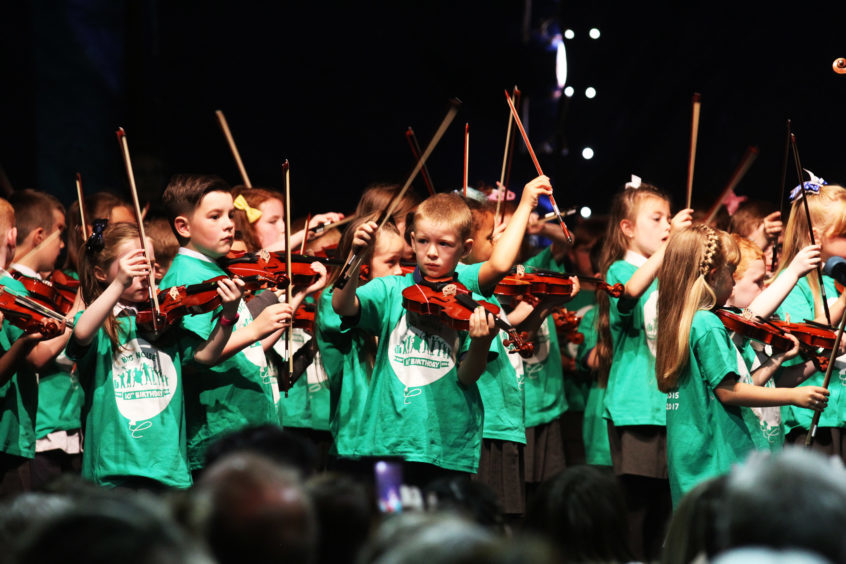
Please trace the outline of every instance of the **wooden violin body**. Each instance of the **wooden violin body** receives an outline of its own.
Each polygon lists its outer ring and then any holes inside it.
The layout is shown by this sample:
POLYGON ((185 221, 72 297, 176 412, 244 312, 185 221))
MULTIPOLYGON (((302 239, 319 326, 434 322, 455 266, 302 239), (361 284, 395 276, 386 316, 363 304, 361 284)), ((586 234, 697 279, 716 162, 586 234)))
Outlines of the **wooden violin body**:
POLYGON ((513 346, 520 355, 527 358, 533 354, 533 345, 526 341, 525 334, 520 334, 498 316, 500 308, 494 304, 484 301, 477 302, 473 300, 468 289, 459 283, 455 282, 441 283, 431 283, 425 282, 404 288, 403 293, 403 306, 408 310, 426 316, 435 316, 444 324, 454 329, 464 331, 469 330, 469 320, 475 309, 480 306, 484 308, 494 316, 497 327, 508 333, 509 339, 503 342, 508 346, 513 346))
MULTIPOLYGON (((195 315, 207 313, 214 310, 221 305, 221 300, 217 290, 217 281, 227 277, 219 276, 197 284, 172 287, 159 292, 158 296, 159 304, 158 317, 156 321, 158 327, 167 327, 177 322, 185 315, 195 315)), ((154 327, 153 318, 155 314, 151 307, 137 311, 136 323, 139 328, 146 331, 153 331, 154 327)))

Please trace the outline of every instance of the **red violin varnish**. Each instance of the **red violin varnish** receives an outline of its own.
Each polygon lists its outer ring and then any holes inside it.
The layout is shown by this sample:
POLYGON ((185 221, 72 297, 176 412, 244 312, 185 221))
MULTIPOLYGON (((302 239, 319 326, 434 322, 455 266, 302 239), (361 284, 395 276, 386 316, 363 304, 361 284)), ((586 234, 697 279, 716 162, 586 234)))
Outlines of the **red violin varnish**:
POLYGON ((525 340, 526 336, 517 332, 514 328, 498 316, 500 308, 492 303, 483 301, 479 302, 473 300, 468 289, 460 283, 453 281, 436 283, 424 281, 403 290, 403 305, 407 310, 426 316, 435 316, 444 324, 454 329, 464 331, 469 330, 469 320, 474 310, 478 307, 483 307, 494 316, 496 326, 507 333, 510 338, 504 342, 506 346, 514 346, 517 353, 526 358, 531 357, 533 350, 533 345, 525 340))
POLYGON ((578 345, 584 342, 584 334, 578 331, 579 325, 581 321, 582 317, 564 308, 552 312, 552 317, 556 327, 560 340, 578 345))
MULTIPOLYGON (((167 327, 179 321, 183 316, 191 314, 195 315, 207 313, 214 310, 221 305, 221 300, 217 290, 217 281, 226 277, 220 276, 197 284, 177 286, 160 291, 158 295, 159 306, 156 327, 167 327)), ((154 311, 151 307, 137 311, 136 320, 136 325, 144 331, 154 331, 154 311)))
POLYGON ((69 322, 60 314, 25 296, 19 295, 5 287, 0 286, 0 310, 4 315, 4 320, 21 329, 27 334, 41 333, 46 340, 58 336, 63 332, 62 324, 64 320, 66 327, 73 328, 73 323, 69 322))
MULTIPOLYGON (((509 297, 535 305, 545 296, 570 296, 573 288, 572 275, 562 273, 543 271, 526 272, 522 267, 518 267, 500 281, 495 288, 494 294, 500 297, 509 297)), ((599 290, 603 290, 613 297, 620 297, 624 289, 622 284, 609 285, 605 282, 597 278, 575 276, 581 281, 594 283, 599 290)))
POLYGON ((794 345, 792 341, 784 336, 785 331, 776 326, 775 324, 763 323, 747 318, 742 315, 723 308, 714 311, 727 330, 731 331, 750 339, 772 346, 775 351, 782 352, 792 349, 794 345))
POLYGON ((56 305, 59 312, 66 314, 70 312, 76 297, 80 284, 79 280, 72 278, 60 270, 54 270, 50 277, 50 281, 56 292, 56 305))
POLYGON ((57 304, 58 300, 57 292, 50 282, 27 276, 15 271, 11 273, 13 278, 20 282, 27 292, 27 296, 30 300, 34 301, 51 310, 58 310, 57 304))

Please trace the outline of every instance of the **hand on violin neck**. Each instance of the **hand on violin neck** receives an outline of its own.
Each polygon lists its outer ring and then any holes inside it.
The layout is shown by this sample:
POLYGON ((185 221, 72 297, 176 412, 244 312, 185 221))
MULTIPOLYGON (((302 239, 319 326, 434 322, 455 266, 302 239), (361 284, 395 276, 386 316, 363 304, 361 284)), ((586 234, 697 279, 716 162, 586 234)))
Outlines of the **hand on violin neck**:
POLYGON ((490 343, 498 333, 498 329, 495 323, 494 316, 483 307, 480 306, 474 310, 469 320, 469 335, 471 339, 476 340, 489 346, 490 343))
POLYGON ((222 315, 229 319, 233 318, 236 314, 241 300, 244 294, 245 282, 238 278, 221 278, 217 283, 217 292, 221 299, 222 307, 222 315))

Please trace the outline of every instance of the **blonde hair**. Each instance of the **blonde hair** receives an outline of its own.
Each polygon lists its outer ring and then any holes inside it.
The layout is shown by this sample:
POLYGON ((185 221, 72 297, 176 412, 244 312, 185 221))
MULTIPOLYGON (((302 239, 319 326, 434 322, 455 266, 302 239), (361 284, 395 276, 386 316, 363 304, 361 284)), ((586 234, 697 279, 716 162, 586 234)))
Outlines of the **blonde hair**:
MULTIPOLYGON (((658 199, 669 202, 669 197, 653 185, 641 184, 640 188, 628 188, 616 194, 613 200, 598 266, 603 277, 607 275, 608 270, 613 263, 623 259, 628 248, 630 241, 623 232, 620 224, 624 220, 635 221, 641 205, 650 198, 658 199)), ((596 317, 597 341, 596 350, 598 362, 598 379, 600 387, 604 388, 607 384, 613 356, 613 343, 610 327, 610 299, 604 292, 596 291, 598 313, 596 317)))
POLYGON ((656 361, 655 366, 658 389, 665 393, 677 388, 680 373, 689 362, 689 340, 693 317, 698 310, 710 310, 716 305, 716 294, 708 280, 716 269, 737 267, 740 257, 740 252, 734 240, 728 233, 700 224, 674 233, 669 239, 664 258, 658 272, 658 315, 656 361))
POLYGON ((439 193, 426 199, 419 205, 414 213, 414 222, 416 226, 420 220, 426 220, 437 224, 449 226, 457 231, 460 243, 471 237, 472 232, 473 218, 470 209, 464 200, 459 195, 452 193, 439 193))
POLYGON ((10 230, 16 226, 16 218, 14 209, 10 202, 0 197, 0 234, 4 235, 10 230))
POLYGON ((736 269, 734 273, 735 280, 739 280, 746 272, 751 264, 756 261, 765 261, 764 252, 754 243, 745 237, 735 233, 731 233, 731 236, 738 248, 740 254, 740 258, 736 269))
MULTIPOLYGON (((846 235, 846 189, 838 185, 822 185, 818 193, 806 192, 807 201, 812 223, 819 233, 829 236, 840 235, 846 235)), ((786 269, 801 249, 811 244, 807 217, 805 213, 802 198, 797 198, 792 205, 790 215, 785 229, 782 255, 779 259, 779 267, 772 279, 774 279, 786 269)), ((819 283, 817 276, 808 276, 807 280, 814 298, 815 313, 821 311, 823 307, 819 283)), ((815 236, 815 240, 819 244, 819 238, 815 236)))

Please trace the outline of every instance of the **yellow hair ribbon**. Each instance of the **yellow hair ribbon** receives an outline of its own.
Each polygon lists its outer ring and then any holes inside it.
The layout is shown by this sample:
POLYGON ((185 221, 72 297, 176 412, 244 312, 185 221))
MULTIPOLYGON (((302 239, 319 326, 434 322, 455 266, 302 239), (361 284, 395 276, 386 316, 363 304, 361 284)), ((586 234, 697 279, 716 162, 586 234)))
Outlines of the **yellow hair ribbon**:
POLYGON ((251 224, 256 222, 262 215, 262 211, 256 208, 251 207, 247 202, 243 195, 240 195, 235 198, 234 203, 234 207, 245 212, 248 220, 251 224))

